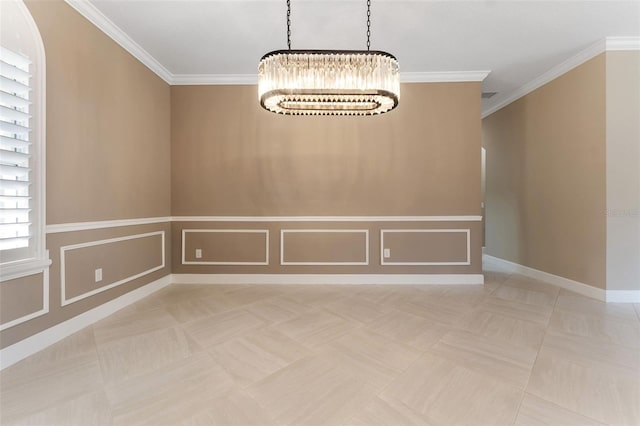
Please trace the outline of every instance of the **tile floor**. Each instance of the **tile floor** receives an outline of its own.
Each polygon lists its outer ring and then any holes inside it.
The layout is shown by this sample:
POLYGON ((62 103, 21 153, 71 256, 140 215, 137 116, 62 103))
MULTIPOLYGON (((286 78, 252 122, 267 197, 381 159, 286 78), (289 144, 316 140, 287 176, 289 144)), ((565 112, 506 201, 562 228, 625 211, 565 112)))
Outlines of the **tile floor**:
POLYGON ((640 305, 604 304, 519 275, 510 275, 487 266, 485 286, 170 286, 0 373, 0 423, 40 425, 388 425, 640 425, 640 305))

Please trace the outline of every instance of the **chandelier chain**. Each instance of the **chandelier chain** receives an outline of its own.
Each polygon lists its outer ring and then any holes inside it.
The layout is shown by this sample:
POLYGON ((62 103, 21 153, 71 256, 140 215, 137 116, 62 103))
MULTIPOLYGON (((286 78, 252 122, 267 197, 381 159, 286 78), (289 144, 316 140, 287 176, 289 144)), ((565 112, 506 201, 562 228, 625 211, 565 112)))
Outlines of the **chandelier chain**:
MULTIPOLYGON (((287 41, 288 49, 291 50, 291 17, 290 19, 291 13, 291 0, 287 0, 287 41)), ((371 33, 370 29, 371 25, 371 19, 370 21, 371 11, 370 9, 371 5, 371 0, 367 0, 367 44, 366 42, 368 52, 370 49, 370 37, 371 33)))
POLYGON ((291 28, 290 30, 291 22, 290 17, 291 13, 291 9, 290 0, 287 0, 287 39, 288 49, 291 50, 291 28))
POLYGON ((367 51, 371 50, 370 49, 370 25, 371 27, 370 17, 371 13, 370 8, 371 4, 371 0, 367 0, 367 51))

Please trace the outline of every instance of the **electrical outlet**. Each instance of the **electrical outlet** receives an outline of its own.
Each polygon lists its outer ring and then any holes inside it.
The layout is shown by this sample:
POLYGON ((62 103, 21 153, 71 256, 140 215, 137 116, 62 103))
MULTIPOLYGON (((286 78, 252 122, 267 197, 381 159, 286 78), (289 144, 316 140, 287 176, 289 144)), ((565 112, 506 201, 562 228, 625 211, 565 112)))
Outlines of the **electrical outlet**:
POLYGON ((383 256, 384 254, 384 258, 390 258, 391 256, 391 252, 389 248, 385 248, 384 251, 383 256))
POLYGON ((102 268, 99 268, 95 270, 95 282, 99 282, 102 281, 102 268))
POLYGON ((195 252, 195 257, 199 259, 202 258, 202 249, 196 249, 195 252))

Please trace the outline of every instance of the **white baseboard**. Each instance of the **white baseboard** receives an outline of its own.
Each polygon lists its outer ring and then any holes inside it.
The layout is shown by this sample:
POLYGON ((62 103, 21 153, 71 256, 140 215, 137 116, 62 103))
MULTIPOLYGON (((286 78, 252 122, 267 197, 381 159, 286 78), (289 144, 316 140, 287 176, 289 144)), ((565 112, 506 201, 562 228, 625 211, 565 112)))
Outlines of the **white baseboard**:
POLYGON ((372 275, 356 274, 173 274, 168 275, 99 306, 0 350, 0 370, 4 369, 106 317, 173 283, 180 284, 307 284, 311 285, 322 284, 375 284, 424 285, 484 284, 484 278, 482 274, 376 274, 372 275))
POLYGON ((172 283, 172 275, 166 276, 123 295, 106 303, 18 342, 12 345, 0 350, 0 370, 6 368, 27 357, 65 338, 127 306, 132 304, 172 283))
POLYGON ((573 292, 602 301, 609 301, 607 295, 609 293, 604 290, 576 281, 525 266, 499 258, 490 255, 484 254, 483 260, 493 263, 510 272, 513 272, 554 285, 573 292))
POLYGON ((615 303, 640 303, 640 290, 606 290, 606 302, 615 303))
MULTIPOLYGON (((0 370, 6 368, 27 357, 51 345, 171 284, 290 284, 307 285, 330 284, 362 285, 366 284, 407 285, 476 285, 484 283, 484 276, 480 274, 171 274, 52 327, 0 350, 0 370)), ((519 273, 589 297, 608 302, 627 303, 640 303, 640 290, 612 290, 606 291, 575 281, 484 254, 482 260, 493 263, 507 271, 519 273)))
POLYGON ((414 284, 419 285, 424 284, 433 285, 474 284, 484 284, 484 278, 483 274, 173 274, 173 283, 180 284, 287 284, 309 285, 324 284, 336 285, 341 284, 355 285, 366 284, 384 284, 391 285, 396 284, 405 285, 414 284))
POLYGON ((485 263, 491 263, 495 267, 499 268, 500 270, 510 274, 516 272, 520 267, 525 268, 524 266, 496 257, 487 254, 483 248, 482 258, 483 264, 483 270, 485 269, 484 266, 485 263))

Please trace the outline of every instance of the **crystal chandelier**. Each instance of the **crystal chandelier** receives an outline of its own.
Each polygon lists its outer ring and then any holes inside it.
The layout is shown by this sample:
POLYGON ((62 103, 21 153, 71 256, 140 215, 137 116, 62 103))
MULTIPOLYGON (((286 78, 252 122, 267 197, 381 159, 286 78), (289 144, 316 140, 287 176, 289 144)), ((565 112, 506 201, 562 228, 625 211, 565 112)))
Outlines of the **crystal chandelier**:
POLYGON ((398 105, 400 95, 399 72, 398 62, 394 56, 386 52, 369 50, 370 44, 370 0, 367 0, 367 50, 291 50, 290 12, 290 0, 287 0, 287 38, 288 50, 278 50, 265 54, 259 62, 258 83, 259 100, 262 107, 271 112, 290 115, 376 115, 390 111, 398 105))

